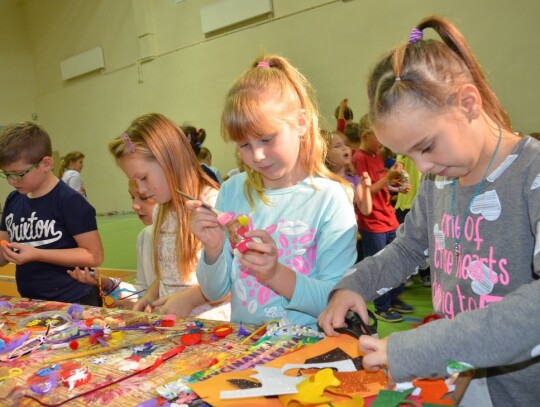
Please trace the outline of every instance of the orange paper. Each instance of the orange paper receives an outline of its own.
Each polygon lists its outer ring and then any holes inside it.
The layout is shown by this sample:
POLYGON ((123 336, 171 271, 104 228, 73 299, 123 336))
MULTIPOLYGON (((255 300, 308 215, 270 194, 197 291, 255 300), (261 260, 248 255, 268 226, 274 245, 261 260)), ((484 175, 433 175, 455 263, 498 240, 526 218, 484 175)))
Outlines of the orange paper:
MULTIPOLYGON (((220 392, 223 390, 237 390, 238 388, 227 381, 231 379, 242 379, 256 381, 252 376, 258 372, 252 369, 248 369, 243 371, 238 371, 225 373, 214 376, 204 381, 190 384, 189 387, 198 394, 200 398, 211 405, 217 405, 226 407, 249 406, 265 407, 278 406, 282 406, 277 398, 254 397, 248 398, 228 399, 224 400, 220 399, 220 392)), ((340 348, 352 358, 360 356, 358 345, 358 340, 347 335, 341 335, 338 337, 327 337, 317 343, 303 347, 298 350, 280 357, 264 365, 269 367, 280 368, 287 364, 304 364, 305 360, 323 354, 336 348, 340 348)), ((361 393, 356 394, 363 397, 377 394, 380 389, 386 387, 375 380, 374 383, 365 384, 366 391, 361 393)), ((376 373, 366 372, 367 376, 371 374, 376 375, 381 373, 376 373)))

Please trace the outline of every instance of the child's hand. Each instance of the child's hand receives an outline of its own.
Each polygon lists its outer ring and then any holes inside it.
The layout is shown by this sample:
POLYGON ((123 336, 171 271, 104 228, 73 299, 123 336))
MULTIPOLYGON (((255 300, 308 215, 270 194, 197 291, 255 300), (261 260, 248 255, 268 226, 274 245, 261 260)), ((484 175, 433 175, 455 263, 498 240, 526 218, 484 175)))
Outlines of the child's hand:
POLYGON ((3 252, 4 258, 6 261, 11 262, 17 265, 21 265, 35 260, 37 256, 37 249, 27 244, 11 242, 3 241, 1 248, 3 252))
POLYGON ((225 232, 223 228, 219 223, 215 214, 207 209, 201 207, 201 201, 186 201, 186 206, 191 212, 190 228, 192 232, 201 242, 205 247, 205 253, 211 257, 215 256, 219 257, 223 249, 225 241, 225 232))
POLYGON ((364 322, 368 323, 369 319, 365 302, 361 296, 355 292, 349 290, 341 289, 334 292, 326 309, 318 316, 318 324, 328 336, 337 336, 340 334, 333 329, 346 326, 345 317, 348 311, 351 310, 355 311, 361 317, 364 322))
POLYGON ((275 275, 277 271, 279 263, 278 262, 277 247, 272 237, 264 230, 253 230, 245 232, 245 238, 251 238, 255 240, 247 244, 248 251, 243 254, 239 261, 244 266, 252 270, 255 275, 259 280, 266 281, 272 279, 275 275))
POLYGON ((389 169, 386 175, 388 182, 390 182, 396 179, 399 179, 402 171, 402 169, 400 169, 395 165, 389 169))
POLYGON ((406 194, 411 191, 411 187, 412 186, 408 185, 403 188, 403 189, 399 191, 399 193, 406 194))
POLYGON ((82 283, 88 284, 94 286, 98 286, 99 282, 99 271, 91 269, 87 267, 82 269, 76 266, 74 270, 67 270, 68 275, 74 279, 82 283))
POLYGON ((153 308, 153 303, 151 299, 145 296, 144 296, 136 302, 133 307, 134 312, 135 311, 148 312, 148 313, 152 312, 153 308))
POLYGON ((366 370, 375 371, 379 370, 381 368, 386 368, 387 364, 387 337, 382 339, 377 338, 367 335, 362 335, 359 339, 359 348, 361 352, 366 354, 363 360, 363 365, 366 370))
POLYGON ((193 307, 191 295, 191 288, 176 292, 175 292, 167 296, 160 298, 153 302, 153 307, 152 313, 163 314, 163 315, 172 314, 182 318, 189 317, 194 307, 193 307))
MULTIPOLYGON (((365 369, 369 371, 377 371, 381 369, 387 369, 388 366, 387 351, 388 337, 381 339, 366 335, 362 335, 359 339, 359 348, 361 352, 365 353, 362 362, 365 369)), ((390 382, 393 382, 389 371, 387 370, 386 373, 390 382)))
POLYGON ((370 186, 371 188, 372 182, 372 181, 368 173, 367 172, 363 172, 361 178, 361 185, 369 189, 370 186))

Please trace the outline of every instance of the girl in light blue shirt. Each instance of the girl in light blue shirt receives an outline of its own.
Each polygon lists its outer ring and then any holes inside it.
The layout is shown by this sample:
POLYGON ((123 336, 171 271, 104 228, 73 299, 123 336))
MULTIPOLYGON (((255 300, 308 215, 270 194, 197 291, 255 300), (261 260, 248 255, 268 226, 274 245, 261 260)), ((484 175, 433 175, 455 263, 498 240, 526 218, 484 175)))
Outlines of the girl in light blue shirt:
POLYGON ((309 83, 285 58, 278 56, 262 56, 237 81, 229 92, 222 117, 222 130, 225 141, 234 141, 246 168, 245 172, 229 179, 222 186, 216 204, 217 209, 234 217, 247 214, 250 223, 244 237, 254 240, 247 244, 247 251, 241 255, 234 254, 225 230, 214 213, 202 207, 200 201, 189 201, 187 206, 193 210, 191 224, 192 230, 205 247, 197 268, 197 277, 203 294, 210 300, 220 298, 231 292, 231 321, 262 325, 270 320, 284 320, 316 329, 317 316, 324 308, 330 291, 356 259, 356 226, 350 185, 327 169, 324 162, 327 147, 318 127, 318 113, 311 95, 309 83))

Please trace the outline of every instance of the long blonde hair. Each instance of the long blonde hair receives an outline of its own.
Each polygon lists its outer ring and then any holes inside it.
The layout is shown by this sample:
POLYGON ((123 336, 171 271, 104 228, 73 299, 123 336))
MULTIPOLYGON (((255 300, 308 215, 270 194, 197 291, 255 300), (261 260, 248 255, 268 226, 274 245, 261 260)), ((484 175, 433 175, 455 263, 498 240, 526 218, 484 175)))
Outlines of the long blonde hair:
POLYGON ((198 197, 208 188, 218 189, 217 184, 206 175, 199 164, 188 140, 178 125, 163 115, 156 113, 151 113, 139 117, 135 119, 121 137, 116 138, 109 145, 109 150, 117 161, 130 153, 137 152, 149 160, 155 160, 163 169, 171 195, 171 201, 160 205, 154 229, 154 262, 157 276, 160 276, 157 254, 159 232, 164 221, 171 211, 175 213, 177 218, 176 248, 178 269, 181 270, 181 277, 186 280, 197 264, 197 254, 201 247, 200 241, 194 236, 189 227, 190 213, 186 207, 183 199, 175 191, 180 190, 192 196, 198 197))
MULTIPOLYGON (((317 107, 311 86, 305 77, 283 57, 275 55, 263 55, 254 62, 251 68, 244 72, 238 80, 234 83, 227 96, 221 120, 222 135, 225 141, 243 142, 249 136, 258 137, 275 132, 294 110, 300 108, 306 110, 306 119, 307 131, 302 137, 298 159, 302 167, 311 177, 318 176, 335 180, 348 187, 347 183, 335 175, 324 164, 327 151, 326 143, 320 133, 317 107), (280 108, 279 117, 268 117, 264 112, 263 106, 270 100, 278 101, 280 108)), ((261 201, 268 203, 264 190, 261 174, 246 166, 247 179, 243 189, 252 208, 254 207, 253 193, 257 194, 261 201)))

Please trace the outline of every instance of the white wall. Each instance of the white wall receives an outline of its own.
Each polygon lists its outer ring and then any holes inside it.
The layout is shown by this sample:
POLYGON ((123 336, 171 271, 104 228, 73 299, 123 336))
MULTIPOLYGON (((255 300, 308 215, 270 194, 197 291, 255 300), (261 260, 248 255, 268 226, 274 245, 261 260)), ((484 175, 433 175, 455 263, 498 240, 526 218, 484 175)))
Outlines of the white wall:
MULTIPOLYGON (((7 77, 0 107, 9 106, 11 110, 0 109, 2 121, 28 119, 31 112, 38 112, 39 120, 52 134, 54 147, 64 153, 70 150, 82 150, 86 155, 84 177, 90 200, 99 212, 128 209, 127 181, 108 153, 107 143, 122 132, 137 115, 153 111, 163 113, 181 124, 187 121, 208 131, 206 146, 213 152, 214 162, 224 173, 235 166, 231 145, 223 146, 219 132, 219 121, 224 97, 230 85, 262 51, 285 55, 307 76, 316 89, 322 115, 330 129, 335 126, 333 111, 342 97, 348 97, 357 119, 366 110, 365 81, 369 70, 385 51, 406 39, 411 28, 425 15, 440 14, 451 18, 464 33, 487 72, 495 90, 509 111, 516 129, 526 132, 540 130, 540 121, 534 101, 540 90, 540 83, 536 67, 540 51, 540 38, 537 34, 537 18, 540 13, 540 1, 458 0, 444 2, 439 0, 350 0, 274 0, 274 18, 249 27, 207 38, 202 34, 198 8, 211 4, 215 0, 185 0, 176 4, 175 0, 0 0, 0 16, 10 13, 8 27, 0 32, 0 44, 17 35, 7 51, 9 56, 18 55, 13 64, 0 64, 1 78, 7 77), (69 81, 61 81, 60 61, 96 46, 103 47, 106 69, 69 81), (138 66, 137 60, 140 56, 138 35, 150 30, 155 46, 155 58, 138 66), (8 103, 11 97, 25 93, 26 103, 19 106, 8 103), (20 31, 12 21, 22 21, 25 28, 20 31), (25 77, 24 84, 14 78, 25 77)), ((3 184, 0 189, 0 201, 9 189, 3 184)), ((3 61, 5 50, 1 47, 0 55, 3 61)))

